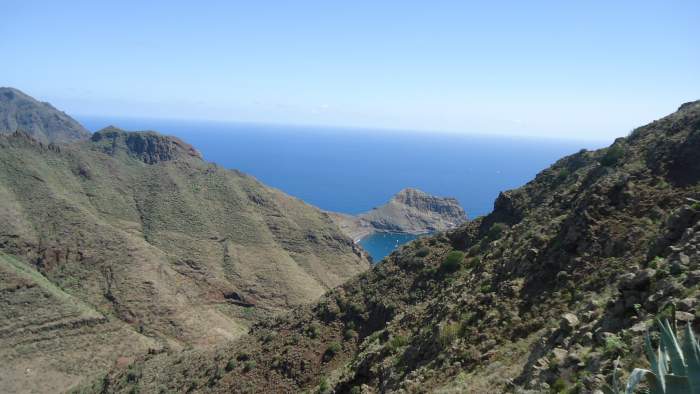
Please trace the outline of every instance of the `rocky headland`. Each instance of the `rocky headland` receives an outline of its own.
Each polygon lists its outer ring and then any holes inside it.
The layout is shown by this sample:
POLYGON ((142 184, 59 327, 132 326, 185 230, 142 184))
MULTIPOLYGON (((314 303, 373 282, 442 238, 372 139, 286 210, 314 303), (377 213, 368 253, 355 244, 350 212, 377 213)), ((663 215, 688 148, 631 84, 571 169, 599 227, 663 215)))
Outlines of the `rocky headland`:
POLYGON ((397 193, 385 204, 369 211, 358 215, 350 215, 341 213, 329 212, 331 217, 346 235, 357 241, 375 232, 384 232, 414 234, 424 234, 456 228, 467 221, 467 216, 464 210, 455 198, 434 196, 414 188, 406 188, 397 193))

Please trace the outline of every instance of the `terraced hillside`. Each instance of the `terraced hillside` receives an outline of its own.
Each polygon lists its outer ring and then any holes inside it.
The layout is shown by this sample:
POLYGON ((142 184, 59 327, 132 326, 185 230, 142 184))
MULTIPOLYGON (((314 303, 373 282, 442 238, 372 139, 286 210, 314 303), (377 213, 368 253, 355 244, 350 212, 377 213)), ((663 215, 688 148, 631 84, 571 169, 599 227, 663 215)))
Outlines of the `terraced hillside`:
POLYGON ((437 392, 441 393, 540 392, 591 393, 610 383, 614 360, 620 358, 620 374, 624 376, 635 366, 643 367, 642 334, 657 316, 667 316, 698 329, 700 278, 700 101, 682 105, 678 112, 640 128, 603 150, 580 152, 560 160, 523 187, 502 193, 495 202, 493 212, 451 231, 407 244, 369 271, 326 293, 316 305, 300 307, 289 313, 254 325, 247 336, 212 349, 164 352, 145 356, 128 366, 113 369, 107 377, 84 389, 89 392, 301 392, 338 393, 437 392))
POLYGON ((250 323, 314 300, 331 288, 370 267, 367 259, 348 237, 344 236, 325 213, 241 173, 224 169, 203 160, 196 150, 180 140, 150 132, 127 132, 111 127, 95 133, 89 140, 68 144, 43 144, 22 131, 0 136, 0 284, 0 392, 16 392, 21 387, 34 387, 41 392, 54 392, 71 386, 94 373, 148 351, 202 347, 233 339, 247 331, 250 323))
POLYGON ((111 319, 57 287, 30 266, 10 256, 0 253, 0 359, 3 363, 0 367, 0 391, 5 393, 20 392, 58 392, 112 366, 116 360, 114 354, 119 355, 121 363, 158 346, 157 341, 138 333, 126 324, 116 319, 111 319))

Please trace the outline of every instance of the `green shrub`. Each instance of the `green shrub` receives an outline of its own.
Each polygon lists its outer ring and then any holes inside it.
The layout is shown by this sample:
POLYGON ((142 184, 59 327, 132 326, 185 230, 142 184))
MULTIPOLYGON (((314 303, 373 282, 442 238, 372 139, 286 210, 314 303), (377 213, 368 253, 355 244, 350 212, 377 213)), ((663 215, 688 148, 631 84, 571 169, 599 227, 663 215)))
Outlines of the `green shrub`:
POLYGON ((481 249, 479 244, 477 244, 472 246, 468 249, 467 254, 470 256, 475 256, 479 253, 481 249))
POLYGON ((430 250, 428 247, 422 247, 416 251, 415 256, 420 257, 425 257, 429 254, 430 250))
POLYGON ((358 316, 362 314, 366 311, 364 304, 359 303, 355 302, 351 302, 347 307, 348 311, 349 312, 354 315, 358 316))
POLYGON ((648 263, 648 267, 653 269, 657 269, 663 261, 663 258, 659 256, 657 256, 648 263))
POLYGON ((471 257, 473 258, 468 258, 466 262, 466 267, 470 269, 472 269, 477 267, 480 265, 481 261, 478 257, 471 257))
POLYGON ((307 336, 313 339, 318 338, 320 334, 320 325, 316 323, 312 323, 309 327, 306 328, 306 332, 307 336))
POLYGON ((503 223, 494 223, 489 230, 487 234, 487 239, 490 241, 500 239, 507 228, 507 225, 503 223))
POLYGON ((557 183, 561 183, 565 181, 570 175, 570 171, 568 169, 564 168, 560 170, 559 170, 556 176, 555 181, 557 183))
POLYGON ((394 352, 395 352, 400 348, 407 345, 409 342, 407 337, 401 335, 397 335, 392 337, 388 343, 389 348, 394 352))
POLYGON ((354 330, 350 328, 349 328, 345 330, 343 334, 345 340, 349 340, 357 337, 358 335, 358 333, 354 330))
POLYGON ((319 383, 318 389, 318 393, 321 394, 322 394, 326 393, 330 391, 330 386, 326 377, 322 377, 319 383))
POLYGON ((567 387, 567 383, 564 379, 560 377, 554 381, 550 387, 550 392, 556 394, 560 393, 564 393, 567 387))
POLYGON ((623 157, 624 153, 624 149, 618 145, 613 145, 606 150, 606 152, 600 160, 600 164, 607 167, 617 164, 619 160, 623 157))
POLYGON ((324 354, 325 359, 330 359, 340 352, 342 349, 341 343, 337 342, 333 342, 331 343, 330 343, 326 350, 324 354))
POLYGON ((256 361, 252 360, 249 360, 244 363, 243 368, 244 372, 248 372, 256 368, 257 364, 256 361))
POLYGON ((611 356, 620 356, 626 352, 627 348, 626 344, 621 340, 621 338, 616 335, 610 335, 605 339, 604 350, 604 354, 611 356))
POLYGON ((461 324, 457 322, 449 322, 451 323, 446 323, 440 327, 438 338, 438 343, 444 348, 448 347, 459 335, 461 331, 461 324))
POLYGON ((654 276, 654 279, 657 280, 657 281, 669 276, 670 274, 669 270, 664 267, 660 267, 662 268, 657 269, 654 276))
POLYGON ((441 264, 440 269, 442 272, 451 273, 458 271, 461 267, 464 259, 464 253, 460 251, 451 251, 445 259, 441 264))
POLYGON ((140 377, 140 376, 137 372, 130 370, 127 374, 127 381, 130 383, 134 383, 138 381, 140 377))
POLYGON ((250 354, 246 352, 239 352, 237 355, 236 359, 239 361, 246 361, 250 359, 250 354))
POLYGON ((228 373, 229 372, 236 368, 236 364, 235 360, 232 359, 228 361, 225 367, 225 369, 228 373))

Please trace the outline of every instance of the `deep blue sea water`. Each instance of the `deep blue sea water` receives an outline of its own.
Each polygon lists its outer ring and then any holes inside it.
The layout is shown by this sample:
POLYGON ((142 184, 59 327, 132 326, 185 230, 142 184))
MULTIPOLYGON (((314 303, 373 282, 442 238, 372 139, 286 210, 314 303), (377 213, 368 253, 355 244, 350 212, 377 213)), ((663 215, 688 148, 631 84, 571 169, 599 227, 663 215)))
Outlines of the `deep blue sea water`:
POLYGON ((405 243, 409 242, 418 237, 419 235, 391 233, 375 233, 361 239, 360 244, 372 257, 375 263, 379 261, 389 254, 399 246, 405 243))
MULTIPOLYGON (((394 131, 191 121, 103 117, 77 117, 92 132, 111 124, 127 130, 153 130, 180 137, 200 150, 206 159, 228 168, 235 168, 252 175, 265 183, 323 209, 354 214, 366 211, 387 201, 393 194, 406 187, 415 187, 436 195, 457 197, 471 219, 490 212, 495 198, 501 191, 521 186, 562 156, 574 153, 583 148, 591 149, 605 146, 606 142, 580 141, 394 131)), ((384 238, 365 240, 364 244, 377 251, 395 247, 396 240, 386 237, 386 245, 381 245, 384 238)))

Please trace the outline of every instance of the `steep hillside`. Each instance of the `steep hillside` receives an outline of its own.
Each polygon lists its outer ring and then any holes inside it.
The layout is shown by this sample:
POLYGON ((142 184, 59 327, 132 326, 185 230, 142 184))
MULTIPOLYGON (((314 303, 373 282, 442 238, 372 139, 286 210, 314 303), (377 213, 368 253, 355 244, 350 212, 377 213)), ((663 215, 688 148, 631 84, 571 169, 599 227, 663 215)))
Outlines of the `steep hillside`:
POLYGON ((390 201, 383 205, 356 216, 336 213, 329 213, 342 230, 352 238, 356 240, 374 232, 391 232, 417 234, 421 234, 452 229, 466 222, 467 216, 457 200, 453 198, 432 196, 420 190, 412 188, 405 188, 392 197, 390 201))
POLYGON ((21 132, 0 137, 0 253, 10 259, 2 263, 0 334, 0 393, 32 384, 44 391, 54 391, 53 383, 64 389, 89 374, 148 350, 202 347, 238 337, 255 321, 314 300, 330 288, 369 268, 369 262, 348 237, 344 236, 325 213, 279 191, 267 187, 248 176, 203 161, 196 150, 180 140, 150 132, 127 132, 111 127, 95 133, 90 140, 66 145, 44 144, 21 132))
POLYGON ((6 393, 23 392, 59 392, 113 366, 115 361, 125 362, 140 354, 159 347, 156 341, 135 331, 127 324, 97 311, 89 305, 77 299, 49 281, 33 268, 27 264, 0 252, 0 361, 0 392, 6 393))
POLYGON ((33 98, 14 88, 0 87, 0 134, 9 134, 19 130, 30 135, 35 139, 43 143, 58 142, 68 142, 90 138, 90 133, 81 125, 63 112, 56 109, 48 103, 38 101, 33 98))
POLYGON ((700 261, 700 101, 683 105, 676 113, 638 129, 606 149, 580 152, 560 160, 522 188, 500 194, 491 213, 454 230, 407 244, 367 272, 326 294, 316 305, 301 307, 286 315, 255 324, 246 337, 214 349, 162 353, 145 356, 126 368, 117 368, 87 391, 124 392, 131 390, 177 392, 313 392, 359 393, 402 392, 478 393, 499 392, 592 392, 610 381, 614 360, 620 357, 622 375, 643 363, 641 334, 657 315, 666 315, 697 326, 700 261))

